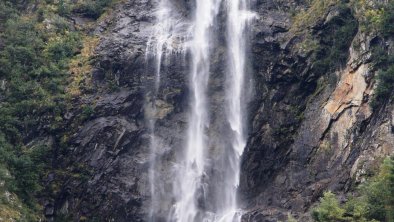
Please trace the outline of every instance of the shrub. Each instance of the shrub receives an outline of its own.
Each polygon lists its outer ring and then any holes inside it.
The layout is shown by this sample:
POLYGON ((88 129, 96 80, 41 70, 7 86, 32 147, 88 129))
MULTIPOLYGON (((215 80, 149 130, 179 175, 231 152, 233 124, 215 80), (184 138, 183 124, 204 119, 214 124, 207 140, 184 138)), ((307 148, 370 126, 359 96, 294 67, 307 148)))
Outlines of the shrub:
MULTIPOLYGON (((377 82, 375 92, 371 102, 371 108, 376 109, 392 99, 393 95, 392 91, 394 90, 394 55, 388 55, 386 49, 381 45, 371 48, 374 68, 380 70, 376 78, 377 82)), ((372 16, 373 19, 369 18, 369 24, 373 25, 375 30, 376 30, 384 37, 388 38, 394 36, 394 0, 388 0, 385 4, 381 5, 379 10, 374 10, 377 11, 376 16, 372 16)))
POLYGON ((321 75, 334 70, 341 66, 345 65, 348 57, 348 53, 351 42, 353 38, 357 31, 357 22, 351 14, 349 9, 342 5, 337 9, 341 12, 339 18, 335 18, 324 28, 324 32, 321 36, 320 43, 316 49, 314 55, 316 61, 313 66, 313 70, 315 74, 321 75))
POLYGON ((394 158, 391 158, 391 160, 387 160, 387 162, 386 164, 388 169, 387 184, 388 192, 386 207, 387 213, 387 217, 389 220, 390 221, 394 221, 394 158))
POLYGON ((392 65, 385 71, 381 71, 378 73, 377 80, 377 87, 376 87, 373 99, 371 103, 372 108, 376 109, 378 107, 385 103, 387 101, 391 99, 393 95, 394 85, 394 65, 392 65))
POLYGON ((68 16, 70 13, 70 9, 69 5, 64 2, 64 0, 59 0, 58 5, 58 14, 62 16, 68 16))
POLYGON ((381 166, 378 174, 371 178, 364 184, 359 187, 358 192, 359 196, 351 199, 343 206, 340 205, 333 193, 329 192, 324 193, 324 196, 321 198, 319 206, 313 209, 312 216, 315 221, 324 222, 333 222, 342 221, 361 222, 386 221, 390 222, 394 221, 394 157, 386 158, 381 166))
POLYGON ((318 208, 313 209, 312 216, 315 221, 324 222, 332 222, 343 221, 344 219, 343 214, 344 216, 345 210, 341 208, 339 203, 335 196, 332 192, 328 191, 329 192, 325 192, 323 196, 320 200, 320 204, 318 208))
POLYGON ((5 23, 1 21, 5 21, 10 18, 18 16, 17 15, 17 11, 12 7, 11 3, 2 1, 0 3, 0 27, 5 23))
POLYGON ((384 37, 392 37, 394 34, 394 2, 393 0, 389 0, 391 1, 388 1, 387 5, 384 10, 384 12, 382 15, 380 24, 379 28, 381 31, 384 37))
POLYGON ((85 121, 91 118, 94 114, 94 108, 92 106, 84 105, 86 106, 82 106, 82 112, 80 117, 81 121, 85 121))
MULTIPOLYGON (((0 55, 0 78, 6 80, 6 90, 1 90, 0 113, 0 180, 5 182, 3 189, 12 192, 20 202, 21 207, 15 208, 22 216, 19 221, 40 221, 36 218, 24 220, 31 214, 23 209, 26 207, 35 211, 37 203, 36 198, 42 188, 41 179, 51 165, 50 160, 51 148, 43 145, 32 147, 24 144, 44 134, 55 138, 63 132, 64 122, 62 118, 66 110, 65 97, 65 88, 67 84, 68 64, 71 58, 80 52, 81 44, 81 35, 76 31, 70 31, 70 22, 58 14, 67 15, 62 8, 71 6, 65 1, 45 1, 59 4, 59 14, 50 10, 44 10, 45 2, 43 1, 36 5, 37 20, 31 14, 24 16, 23 7, 30 1, 23 0, 19 1, 0 1, 0 36, 1 40, 0 55), (45 29, 42 23, 50 13, 53 20, 53 28, 45 29)), ((0 210, 3 207, 0 202, 0 210)))

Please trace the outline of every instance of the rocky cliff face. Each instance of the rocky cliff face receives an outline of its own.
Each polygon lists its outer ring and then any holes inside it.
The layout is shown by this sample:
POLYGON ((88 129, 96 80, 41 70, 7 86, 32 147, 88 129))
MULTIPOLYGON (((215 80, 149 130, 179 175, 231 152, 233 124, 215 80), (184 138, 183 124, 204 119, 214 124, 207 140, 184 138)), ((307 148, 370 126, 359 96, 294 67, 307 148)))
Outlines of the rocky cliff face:
MULTIPOLYGON (((394 151, 393 123, 394 119, 391 102, 375 110, 369 108, 375 81, 373 77, 376 71, 371 64, 371 46, 382 43, 388 50, 392 50, 392 43, 360 30, 358 21, 348 8, 331 5, 314 22, 301 31, 295 28, 296 24, 290 12, 305 9, 308 5, 302 1, 274 1, 254 0, 251 4, 258 15, 251 28, 248 72, 253 86, 253 98, 248 107, 249 117, 249 133, 247 146, 243 156, 240 189, 240 199, 245 210, 244 221, 269 221, 286 220, 288 212, 305 222, 309 217, 308 210, 325 189, 343 193, 350 191, 386 155, 394 151), (333 48, 337 46, 339 54, 328 66, 322 62, 333 54, 333 48)), ((100 38, 92 73, 92 91, 81 96, 76 105, 87 105, 94 108, 94 115, 78 127, 71 139, 71 143, 66 156, 59 158, 59 166, 71 169, 83 168, 86 173, 83 179, 76 177, 61 178, 61 192, 45 204, 49 220, 68 214, 74 220, 89 219, 117 221, 145 221, 151 200, 148 181, 150 129, 146 120, 151 116, 157 117, 155 132, 159 140, 161 161, 156 168, 165 172, 159 180, 164 190, 174 174, 167 169, 184 142, 183 136, 187 124, 186 117, 188 106, 188 56, 172 55, 166 61, 162 84, 155 102, 156 111, 152 111, 154 76, 154 65, 146 55, 147 42, 153 30, 154 17, 151 10, 159 3, 153 0, 133 0, 122 2, 105 18, 94 31, 100 38)), ((226 49, 219 46, 213 51, 217 59, 212 61, 212 72, 210 82, 210 101, 214 110, 216 104, 222 104, 223 58, 226 49)), ((190 1, 176 0, 180 22, 188 22, 193 5, 190 1)), ((220 110, 216 110, 213 123, 220 120, 220 110)), ((71 116, 81 115, 77 109, 71 116)), ((164 204, 172 200, 164 198, 164 204)))
MULTIPOLYGON (((331 190, 339 193, 348 192, 386 156, 393 152, 393 142, 391 105, 372 111, 370 106, 374 85, 373 77, 376 73, 371 64, 371 49, 378 38, 359 30, 357 24, 349 33, 349 39, 341 38, 345 46, 341 50, 345 60, 337 62, 337 66, 323 72, 318 71, 319 58, 311 56, 311 51, 305 54, 296 47, 306 36, 292 35, 288 16, 271 9, 267 25, 259 30, 268 30, 253 42, 254 64, 257 69, 255 78, 261 85, 261 99, 256 105, 249 142, 243 158, 241 193, 244 194, 244 204, 254 210, 244 216, 247 221, 267 221, 286 220, 288 211, 295 214, 303 221, 308 221, 308 210, 324 190, 331 190), (274 33, 275 28, 282 31, 274 33), (260 57, 265 50, 264 57, 260 57)), ((335 42, 328 40, 331 36, 336 36, 336 31, 357 22, 348 9, 332 6, 310 27, 312 35, 321 47, 335 47, 335 42)), ((266 2, 262 8, 270 10, 270 4, 266 2)))

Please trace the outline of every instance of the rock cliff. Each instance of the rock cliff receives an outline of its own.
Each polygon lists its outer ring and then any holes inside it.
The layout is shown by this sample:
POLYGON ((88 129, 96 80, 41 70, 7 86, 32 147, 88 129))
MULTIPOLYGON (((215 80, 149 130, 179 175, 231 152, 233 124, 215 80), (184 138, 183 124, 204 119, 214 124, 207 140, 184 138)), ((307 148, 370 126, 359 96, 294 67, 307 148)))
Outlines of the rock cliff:
MULTIPOLYGON (((248 106, 248 141, 242 158, 241 181, 239 191, 240 201, 245 211, 243 221, 272 221, 285 220, 290 212, 302 221, 309 221, 309 210, 325 190, 329 189, 342 194, 349 192, 369 174, 385 156, 394 151, 393 121, 394 115, 391 100, 374 110, 370 105, 376 82, 374 77, 378 71, 373 67, 372 48, 381 44, 388 52, 394 48, 390 38, 382 39, 375 33, 362 30, 358 19, 351 7, 344 3, 340 5, 333 3, 318 12, 310 12, 312 7, 306 1, 286 0, 279 1, 263 0, 252 0, 251 5, 257 16, 249 29, 248 72, 252 98, 248 106), (304 22, 301 30, 299 22, 307 19, 298 18, 292 14, 300 11, 319 14, 311 22, 304 22)), ((58 157, 59 167, 84 173, 84 177, 65 177, 56 174, 52 175, 61 185, 61 191, 55 196, 46 200, 46 215, 49 220, 66 215, 76 221, 85 218, 98 221, 145 221, 151 200, 148 181, 150 128, 146 120, 149 116, 155 116, 157 120, 155 131, 159 141, 161 161, 156 168, 164 172, 159 180, 164 188, 173 177, 168 167, 184 142, 183 136, 187 124, 188 70, 188 55, 173 54, 166 59, 163 81, 156 98, 152 89, 155 83, 153 62, 147 59, 147 42, 153 30, 154 20, 152 9, 159 3, 154 0, 130 0, 120 2, 93 30, 100 40, 96 49, 92 73, 91 90, 73 102, 77 108, 69 113, 72 118, 81 114, 79 107, 86 106, 92 107, 94 111, 90 118, 75 127, 67 153, 58 157), (154 100, 156 110, 150 109, 154 100)), ((216 44, 209 87, 210 101, 213 109, 222 103, 223 59, 227 48, 216 44)), ((175 0, 180 23, 188 23, 194 2, 186 0, 175 0)), ((215 110, 212 122, 212 134, 223 129, 214 128, 221 119, 221 110, 215 110)), ((221 42, 222 38, 218 35, 214 41, 221 42)), ((216 32, 220 33, 223 28, 220 24, 216 32)), ((165 204, 172 201, 163 196, 165 204)))

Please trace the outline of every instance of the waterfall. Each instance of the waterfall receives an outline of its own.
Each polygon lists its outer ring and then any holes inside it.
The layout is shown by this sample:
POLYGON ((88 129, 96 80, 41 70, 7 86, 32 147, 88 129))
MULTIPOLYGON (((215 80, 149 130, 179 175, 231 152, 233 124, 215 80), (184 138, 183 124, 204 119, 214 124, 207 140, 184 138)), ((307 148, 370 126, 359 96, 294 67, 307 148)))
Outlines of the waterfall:
MULTIPOLYGON (((177 53, 188 54, 189 69, 189 87, 190 93, 189 100, 190 108, 187 120, 187 129, 184 146, 172 166, 175 173, 172 183, 173 190, 171 194, 172 206, 168 209, 166 221, 189 222, 235 222, 240 221, 241 213, 237 204, 237 188, 239 183, 240 165, 240 158, 246 143, 245 128, 245 83, 245 30, 249 21, 254 15, 247 10, 247 0, 196 0, 194 14, 190 22, 182 22, 188 26, 188 34, 183 33, 188 42, 184 42, 177 53), (224 103, 219 105, 225 110, 224 117, 226 121, 220 124, 228 125, 227 135, 222 136, 227 139, 224 141, 222 162, 217 163, 208 155, 210 151, 212 136, 208 132, 211 126, 208 91, 210 78, 212 54, 215 47, 212 42, 214 29, 218 29, 217 21, 221 12, 225 13, 226 20, 223 24, 226 28, 226 33, 218 33, 226 39, 226 70, 224 74, 225 93, 224 103), (219 171, 224 180, 216 184, 210 184, 211 167, 221 168, 219 171), (216 190, 221 190, 215 196, 215 202, 210 204, 214 209, 205 208, 206 202, 213 201, 208 195, 216 190)), ((155 100, 160 87, 161 70, 167 55, 176 52, 172 46, 179 36, 178 27, 182 18, 177 17, 170 0, 160 0, 155 16, 157 20, 151 37, 148 42, 147 52, 155 61, 155 85, 151 108, 152 112, 156 112, 155 100)), ((155 169, 157 148, 158 144, 155 135, 155 117, 150 119, 151 141, 151 163, 149 177, 152 202, 150 211, 150 218, 154 218, 156 213, 162 209, 157 209, 161 200, 156 192, 158 184, 155 179, 157 173, 155 169)))
POLYGON ((227 102, 227 119, 234 134, 229 137, 231 140, 231 150, 229 153, 229 166, 227 166, 226 179, 224 190, 224 195, 223 199, 226 201, 223 215, 219 221, 230 222, 240 221, 241 213, 238 209, 237 202, 236 189, 239 185, 240 169, 240 159, 246 144, 245 131, 245 118, 244 113, 246 113, 245 106, 245 84, 245 38, 246 40, 245 30, 250 20, 254 18, 254 13, 248 11, 248 4, 246 0, 227 0, 227 44, 228 62, 227 79, 228 87, 226 92, 227 102))
POLYGON ((151 202, 149 212, 149 221, 155 221, 155 215, 161 210, 159 206, 161 201, 159 197, 162 195, 157 192, 157 190, 162 190, 156 186, 156 168, 159 145, 161 146, 155 133, 157 117, 157 106, 156 104, 159 96, 158 94, 160 89, 162 69, 162 65, 169 62, 169 59, 176 54, 183 54, 184 49, 182 44, 179 43, 183 41, 181 34, 183 27, 179 17, 173 10, 173 8, 168 0, 160 0, 155 12, 156 22, 152 34, 148 40, 147 44, 145 61, 153 60, 154 65, 154 83, 151 91, 146 95, 145 114, 150 135, 150 151, 151 155, 150 160, 149 178, 151 202))
POLYGON ((195 221, 198 211, 196 204, 196 199, 200 189, 203 189, 202 181, 204 174, 205 157, 204 152, 207 146, 206 141, 205 128, 209 127, 209 122, 207 112, 207 99, 206 91, 209 77, 210 51, 210 30, 214 24, 214 20, 219 10, 220 0, 197 0, 193 25, 191 33, 192 39, 190 45, 191 62, 190 79, 190 85, 192 94, 191 103, 191 113, 189 118, 186 149, 178 176, 178 194, 179 198, 175 204, 175 208, 171 220, 180 221, 195 221))

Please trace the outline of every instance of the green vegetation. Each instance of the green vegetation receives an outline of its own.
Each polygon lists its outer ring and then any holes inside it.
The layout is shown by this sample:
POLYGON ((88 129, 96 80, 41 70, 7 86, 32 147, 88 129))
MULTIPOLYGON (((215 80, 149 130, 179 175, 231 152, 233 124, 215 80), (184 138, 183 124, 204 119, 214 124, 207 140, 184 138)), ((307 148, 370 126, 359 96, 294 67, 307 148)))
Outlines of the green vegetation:
POLYGON ((113 0, 87 0, 78 3, 73 10, 73 12, 74 12, 84 15, 84 16, 96 19, 99 18, 104 11, 107 6, 109 6, 112 1, 113 0))
MULTIPOLYGON (((382 38, 391 38, 394 34, 394 0, 382 1, 374 1, 372 5, 370 0, 352 0, 351 3, 357 18, 360 22, 361 29, 365 32, 374 32, 382 38)), ((375 69, 380 71, 376 77, 377 83, 375 92, 371 102, 372 109, 377 109, 387 102, 393 97, 392 92, 394 89, 394 55, 387 55, 387 49, 383 48, 380 44, 379 46, 372 46, 372 63, 375 69)))
POLYGON ((379 25, 379 28, 384 36, 385 37, 392 37, 394 34, 394 2, 393 0, 389 0, 387 4, 384 8, 384 12, 382 14, 381 21, 379 25))
POLYGON ((357 21, 350 16, 345 14, 350 13, 349 9, 344 7, 341 11, 343 16, 337 18, 332 21, 325 31, 327 34, 323 35, 320 41, 320 43, 316 48, 314 55, 317 61, 314 65, 313 69, 316 74, 322 75, 330 71, 334 71, 340 66, 345 66, 348 56, 348 50, 352 40, 357 31, 357 21))
POLYGON ((391 37, 394 33, 394 0, 382 1, 378 1, 371 3, 371 1, 365 0, 352 0, 351 3, 353 7, 361 26, 363 30, 369 32, 374 31, 381 34, 385 37, 391 37))
POLYGON ((294 32, 300 32, 306 28, 307 27, 309 28, 315 24, 316 22, 324 17, 328 11, 329 8, 341 2, 340 0, 310 0, 310 2, 309 6, 306 10, 295 13, 294 17, 293 18, 293 25, 291 31, 294 32))
POLYGON ((321 199, 319 207, 313 210, 312 216, 315 221, 323 222, 334 221, 344 221, 344 216, 345 210, 341 208, 339 203, 334 194, 330 192, 325 192, 323 197, 321 199))
POLYGON ((82 106, 81 111, 82 109, 82 112, 80 116, 80 119, 83 121, 90 119, 94 114, 94 108, 90 106, 84 105, 86 106, 82 106))
MULTIPOLYGON (((293 18, 293 25, 291 31, 299 34, 303 33, 304 39, 298 46, 301 52, 305 53, 312 52, 314 57, 315 62, 313 66, 313 72, 320 76, 333 71, 342 66, 345 66, 348 56, 348 49, 359 26, 363 32, 375 33, 384 39, 394 36, 394 0, 382 1, 356 0, 345 1, 341 0, 311 0, 308 8, 295 14, 293 18), (330 8, 336 8, 340 11, 341 15, 335 18, 321 30, 323 34, 316 36, 310 28, 312 27, 328 13, 330 8), (354 14, 356 19, 352 18, 354 14)), ((392 98, 394 89, 394 56, 387 54, 388 49, 381 46, 373 46, 371 59, 375 70, 379 70, 378 74, 375 79, 377 83, 376 88, 371 104, 373 109, 377 109, 387 102, 392 98)), ((352 46, 357 48, 360 46, 352 46)))
POLYGON ((345 65, 348 57, 348 50, 355 34, 357 33, 358 24, 357 20, 353 17, 350 4, 346 1, 338 0, 311 0, 308 8, 295 14, 293 18, 293 25, 290 31, 294 33, 302 34, 304 39, 297 45, 301 52, 305 53, 312 52, 315 62, 313 66, 313 72, 320 76, 329 72, 334 71, 340 66, 345 65), (317 25, 319 21, 324 19, 329 12, 331 8, 335 8, 339 13, 339 15, 332 17, 330 21, 323 26, 316 28, 320 31, 317 31, 312 28, 317 25))
MULTIPOLYGON (((378 74, 376 77, 377 85, 371 103, 372 108, 376 109, 380 107, 384 104, 389 101, 393 98, 394 84, 394 55, 387 54, 387 49, 380 45, 372 47, 372 52, 373 65, 376 70, 379 70, 378 74)), ((375 31, 380 34, 382 38, 388 38, 394 35, 394 0, 389 0, 386 4, 382 5, 378 5, 378 9, 367 9, 367 19, 364 23, 366 27, 375 31)))
MULTIPOLYGON (((52 167, 53 148, 66 147, 68 136, 64 133, 65 122, 64 117, 72 98, 80 95, 81 88, 88 87, 87 75, 91 70, 90 59, 98 42, 97 38, 88 36, 76 27, 68 17, 73 13, 95 19, 99 18, 106 8, 113 1, 107 0, 80 0, 76 2, 67 0, 23 1, 0 0, 0 218, 10 221, 39 221, 42 213, 37 199, 43 189, 41 181, 52 167), (49 143, 47 137, 52 137, 49 143)), ((85 121, 93 115, 93 108, 85 105, 82 109, 82 116, 75 121, 85 121)))
POLYGON ((376 28, 381 24, 381 20, 383 11, 381 6, 377 5, 371 4, 366 0, 351 0, 351 4, 354 10, 355 14, 360 22, 361 29, 364 31, 371 31, 376 28))
MULTIPOLYGON (((40 21, 42 16, 46 16, 43 12, 36 15, 22 15, 16 3, 7 2, 1 2, 1 24, 2 30, 0 38, 5 46, 0 49, 0 81, 2 82, 0 104, 0 149, 1 171, 9 173, 1 175, 0 180, 4 182, 1 195, 3 200, 0 204, 17 211, 14 215, 20 215, 13 219, 35 218, 39 208, 34 198, 41 191, 40 178, 50 165, 50 148, 45 145, 26 145, 26 141, 43 134, 54 135, 61 130, 55 123, 62 120, 65 112, 65 87, 67 82, 68 66, 69 59, 79 51, 81 46, 81 39, 78 33, 69 32, 67 26, 59 26, 57 22, 52 29, 46 29, 40 21), (14 202, 4 197, 8 191, 12 195, 16 194, 14 202), (20 209, 13 207, 16 200, 23 205, 20 209)), ((37 221, 32 219, 25 219, 29 221, 37 221)), ((55 18, 60 19, 52 14, 55 18)))
POLYGON ((67 93, 74 97, 80 96, 82 92, 89 91, 90 87, 91 78, 90 77, 90 73, 92 68, 91 65, 91 60, 94 55, 94 50, 98 43, 99 38, 92 36, 85 36, 83 40, 83 47, 80 54, 76 55, 69 63, 69 68, 71 75, 71 81, 67 88, 67 93))
POLYGON ((392 65, 386 70, 382 70, 378 73, 377 80, 377 86, 375 90, 373 99, 371 103, 372 108, 376 109, 377 108, 386 102, 393 98, 394 84, 394 65, 392 65))
POLYGON ((321 198, 319 206, 312 210, 312 216, 315 221, 322 222, 338 222, 342 221, 355 222, 362 222, 385 221, 391 222, 394 221, 394 157, 385 159, 378 174, 372 178, 367 182, 359 187, 358 196, 352 198, 343 204, 340 204, 334 194, 330 192, 326 192, 322 198, 321 198))

